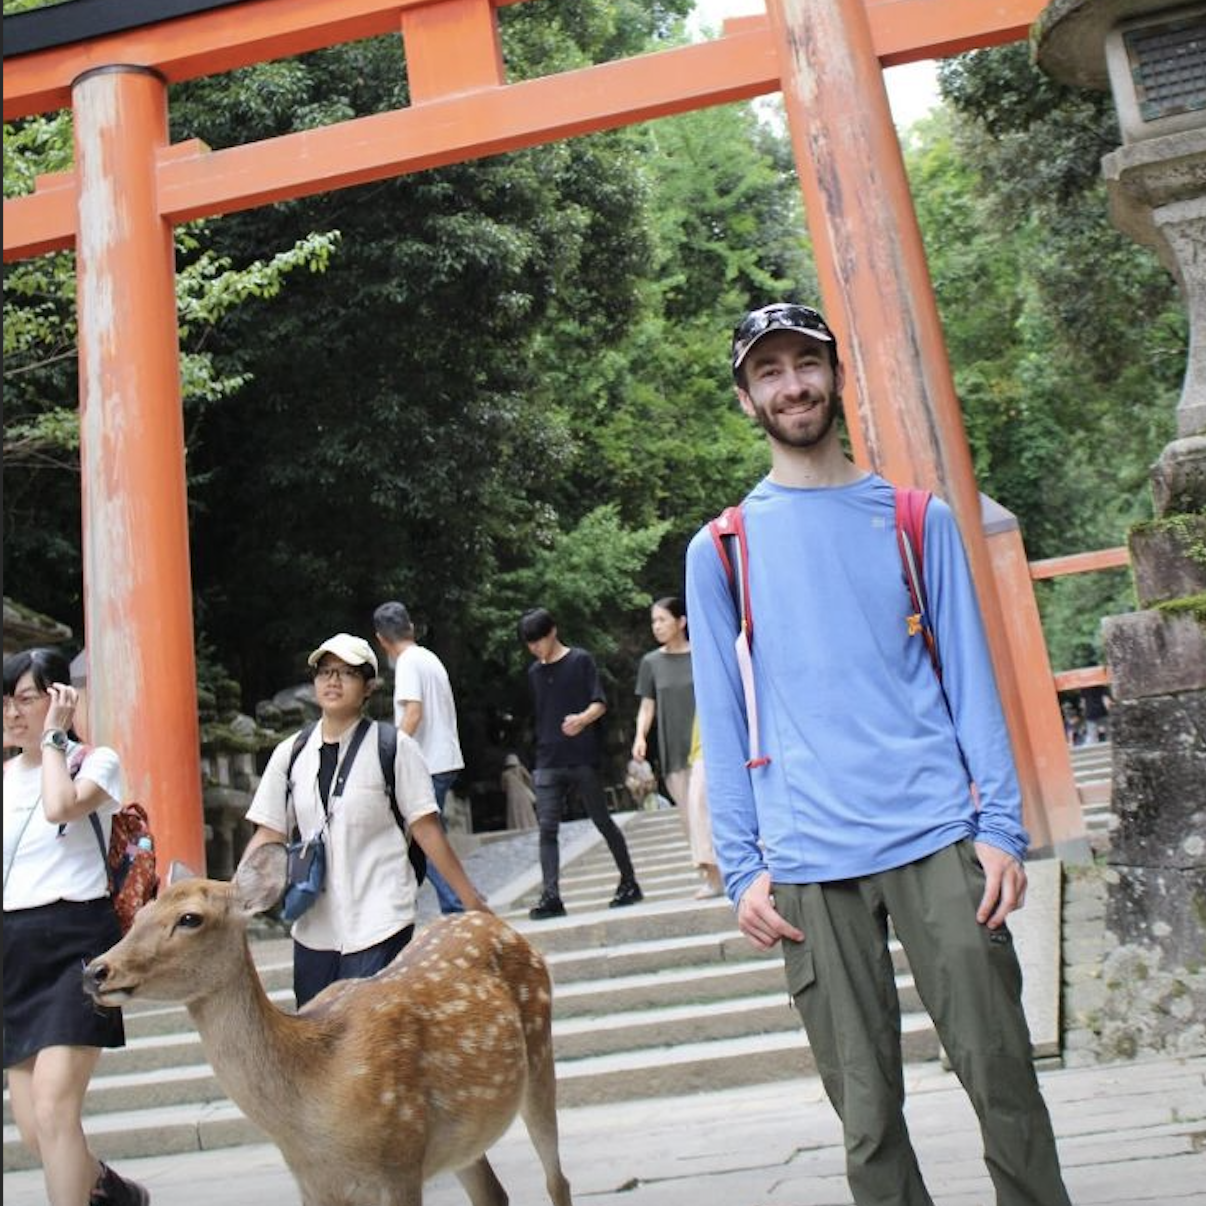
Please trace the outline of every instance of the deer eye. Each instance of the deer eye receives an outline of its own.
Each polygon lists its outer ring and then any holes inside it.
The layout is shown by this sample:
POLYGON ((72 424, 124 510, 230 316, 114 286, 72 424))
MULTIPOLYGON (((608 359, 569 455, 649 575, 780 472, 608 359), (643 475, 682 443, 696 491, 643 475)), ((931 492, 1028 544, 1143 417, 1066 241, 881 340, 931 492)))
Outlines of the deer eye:
POLYGON ((183 913, 178 919, 177 926, 181 928, 193 929, 202 927, 203 919, 201 915, 196 913, 183 913))

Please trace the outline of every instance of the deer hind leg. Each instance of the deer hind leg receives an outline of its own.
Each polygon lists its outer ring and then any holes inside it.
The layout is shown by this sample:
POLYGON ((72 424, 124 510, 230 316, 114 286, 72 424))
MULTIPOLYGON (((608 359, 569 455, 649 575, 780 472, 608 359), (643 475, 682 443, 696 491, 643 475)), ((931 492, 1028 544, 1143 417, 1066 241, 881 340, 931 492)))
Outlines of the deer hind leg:
POLYGON ((465 1190, 473 1206, 508 1206, 508 1196, 484 1153, 475 1162, 457 1170, 455 1174, 465 1190))
POLYGON ((545 1172, 547 1191, 554 1206, 572 1206, 570 1185, 562 1170, 559 1153, 555 1073, 550 1040, 543 1054, 531 1059, 527 1084, 521 1107, 521 1114, 545 1172))

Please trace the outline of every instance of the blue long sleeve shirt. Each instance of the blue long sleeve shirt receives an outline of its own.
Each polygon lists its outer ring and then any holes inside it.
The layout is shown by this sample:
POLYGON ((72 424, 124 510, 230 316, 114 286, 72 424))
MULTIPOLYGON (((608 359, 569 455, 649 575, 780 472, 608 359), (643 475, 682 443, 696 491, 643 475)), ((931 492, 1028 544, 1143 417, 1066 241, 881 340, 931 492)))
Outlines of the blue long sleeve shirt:
POLYGON ((749 770, 749 742, 744 698, 734 647, 739 624, 726 575, 707 527, 695 535, 687 551, 687 592, 695 682, 714 839, 729 898, 735 905, 759 873, 769 869, 773 882, 808 883, 852 878, 903 866, 968 836, 1023 858, 1030 840, 1021 822, 1020 791, 983 627, 959 531, 949 507, 935 497, 927 510, 924 537, 924 572, 930 612, 942 657, 948 709, 920 634, 910 635, 908 617, 913 612, 895 536, 894 486, 873 473, 848 486, 821 489, 785 488, 764 479, 744 501, 753 638, 752 656, 761 746, 770 763, 749 770))

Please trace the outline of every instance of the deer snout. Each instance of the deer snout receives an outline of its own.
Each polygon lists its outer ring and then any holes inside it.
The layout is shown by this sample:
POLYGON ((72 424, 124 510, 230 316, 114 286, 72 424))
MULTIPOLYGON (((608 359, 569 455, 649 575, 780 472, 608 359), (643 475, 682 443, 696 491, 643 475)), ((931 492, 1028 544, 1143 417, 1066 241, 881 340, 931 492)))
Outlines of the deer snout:
POLYGON ((83 986, 86 993, 95 1000, 101 993, 103 986, 109 975, 109 968, 101 959, 97 959, 83 968, 83 986))
POLYGON ((111 968, 101 956, 83 968, 82 977, 84 991, 98 1004, 112 1006, 120 1004, 130 996, 128 989, 116 990, 109 985, 111 968))

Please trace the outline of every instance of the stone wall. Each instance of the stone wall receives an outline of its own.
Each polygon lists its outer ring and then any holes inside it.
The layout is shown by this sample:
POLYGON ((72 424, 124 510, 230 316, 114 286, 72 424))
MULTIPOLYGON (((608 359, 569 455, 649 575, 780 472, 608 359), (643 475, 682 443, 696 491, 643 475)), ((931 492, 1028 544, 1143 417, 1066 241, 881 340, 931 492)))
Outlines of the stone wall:
POLYGON ((1111 891, 1117 891, 1118 872, 1100 862, 1090 865, 1064 867, 1062 1008, 1064 1063, 1068 1066, 1162 1054, 1188 1055, 1206 1053, 1206 958, 1195 966, 1163 967, 1159 950, 1147 945, 1124 943, 1107 926, 1107 904, 1111 891))

